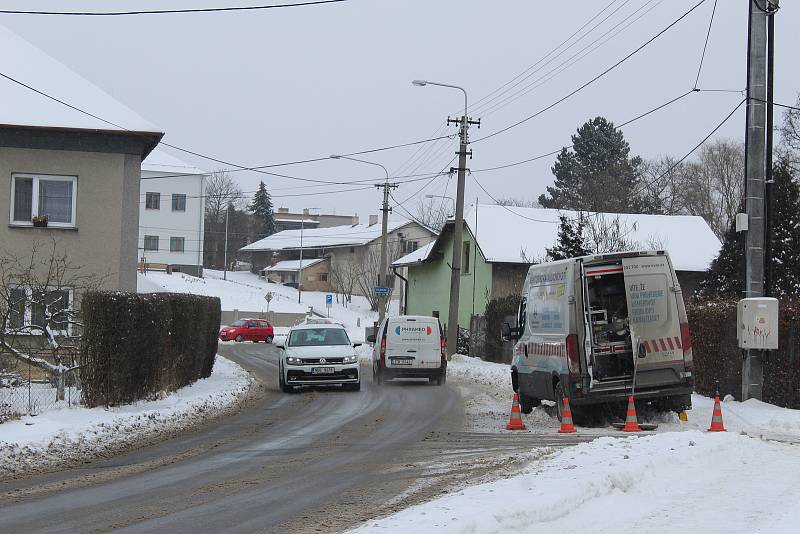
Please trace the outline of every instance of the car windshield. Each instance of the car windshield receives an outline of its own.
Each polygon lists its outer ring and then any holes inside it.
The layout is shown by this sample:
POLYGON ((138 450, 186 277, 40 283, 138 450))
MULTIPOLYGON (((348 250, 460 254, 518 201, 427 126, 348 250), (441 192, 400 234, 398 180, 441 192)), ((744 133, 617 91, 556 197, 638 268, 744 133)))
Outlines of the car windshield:
POLYGON ((289 346, 317 346, 340 345, 350 345, 346 330, 338 328, 313 328, 294 330, 290 333, 289 346))
POLYGON ((235 327, 243 326, 245 323, 245 321, 243 320, 238 320, 236 321, 232 322, 230 326, 235 327))

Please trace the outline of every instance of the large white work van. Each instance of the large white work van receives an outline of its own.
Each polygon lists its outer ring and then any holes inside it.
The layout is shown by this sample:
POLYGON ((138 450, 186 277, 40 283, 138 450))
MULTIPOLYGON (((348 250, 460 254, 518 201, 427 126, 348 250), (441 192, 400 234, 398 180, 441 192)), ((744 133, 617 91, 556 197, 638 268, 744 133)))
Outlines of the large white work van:
POLYGON ((534 265, 529 270, 523 288, 516 327, 503 323, 503 337, 515 341, 512 369, 512 386, 520 395, 521 410, 527 414, 543 399, 556 401, 561 418, 562 398, 568 395, 574 416, 581 418, 590 414, 592 406, 622 402, 635 386, 636 401, 656 402, 661 409, 679 411, 690 408, 693 385, 691 341, 681 289, 668 254, 663 251, 641 251, 588 256, 534 265))

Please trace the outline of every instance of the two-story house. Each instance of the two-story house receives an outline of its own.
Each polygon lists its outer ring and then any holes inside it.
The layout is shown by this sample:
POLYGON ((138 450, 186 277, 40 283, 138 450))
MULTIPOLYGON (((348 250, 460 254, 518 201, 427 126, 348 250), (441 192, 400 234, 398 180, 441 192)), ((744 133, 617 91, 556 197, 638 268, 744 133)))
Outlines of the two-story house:
MULTIPOLYGON (((3 53, 0 84, 0 212, 7 219, 0 226, 0 253, 5 257, 29 258, 35 246, 45 250, 54 242, 58 254, 66 253, 71 264, 80 266, 80 276, 98 275, 104 289, 136 291, 137 230, 139 222, 139 187, 142 160, 154 149, 163 135, 157 128, 106 93, 12 32, 0 26, 0 49, 3 53)), ((29 322, 35 311, 25 309, 23 316, 29 322)), ((69 300, 77 298, 68 290, 69 300)), ((26 291, 21 286, 13 291, 26 291)))
POLYGON ((204 195, 207 172, 192 166, 157 148, 147 158, 142 164, 140 197, 138 250, 140 265, 170 266, 173 270, 202 277, 204 226, 204 195))

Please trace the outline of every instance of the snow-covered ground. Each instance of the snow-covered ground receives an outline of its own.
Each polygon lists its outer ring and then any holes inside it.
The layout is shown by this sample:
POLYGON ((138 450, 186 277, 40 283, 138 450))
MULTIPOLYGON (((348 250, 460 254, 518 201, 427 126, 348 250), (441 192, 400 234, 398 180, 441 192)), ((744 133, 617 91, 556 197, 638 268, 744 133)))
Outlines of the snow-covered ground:
MULTIPOLYGON (((578 428, 579 433, 598 436, 594 441, 555 452, 550 450, 543 459, 534 460, 517 476, 467 488, 363 526, 357 532, 418 532, 489 533, 510 531, 532 533, 559 531, 567 533, 673 533, 696 532, 725 533, 795 533, 800 516, 800 491, 796 482, 800 474, 800 411, 781 408, 753 400, 742 403, 728 398, 721 403, 727 433, 707 433, 714 400, 695 394, 688 422, 680 422, 674 414, 661 415, 657 432, 633 436, 623 434, 608 426, 597 428, 578 428)), ((466 390, 468 429, 477 432, 506 433, 505 426, 510 413, 511 391, 509 366, 456 355, 447 370, 454 384, 466 390)), ((559 426, 552 409, 541 407, 522 417, 528 429, 519 433, 556 434, 559 426)))
MULTIPOLYGON (((222 310, 237 310, 255 312, 267 312, 267 304, 264 296, 271 291, 274 296, 268 307, 271 311, 287 313, 306 313, 311 306, 317 314, 327 315, 326 300, 326 292, 303 291, 299 305, 297 290, 283 285, 268 282, 249 272, 227 272, 227 280, 223 280, 223 271, 204 269, 204 278, 199 278, 180 273, 168 274, 161 272, 152 272, 144 276, 139 274, 139 292, 154 291, 157 287, 162 291, 166 291, 220 297, 222 310)), ((364 337, 364 328, 377 319, 377 312, 370 311, 368 301, 365 297, 353 296, 351 302, 346 306, 334 296, 334 301, 329 313, 331 318, 343 324, 354 341, 362 341, 364 337)), ((398 302, 394 300, 390 311, 396 314, 398 302)))
POLYGON ((130 405, 108 408, 90 408, 75 407, 49 411, 35 417, 25 416, 18 420, 3 423, 0 429, 0 472, 6 475, 65 465, 87 458, 123 450, 134 444, 146 442, 164 434, 185 429, 207 418, 224 412, 239 403, 250 389, 252 380, 249 374, 237 364, 218 356, 211 376, 157 400, 138 402, 130 405))

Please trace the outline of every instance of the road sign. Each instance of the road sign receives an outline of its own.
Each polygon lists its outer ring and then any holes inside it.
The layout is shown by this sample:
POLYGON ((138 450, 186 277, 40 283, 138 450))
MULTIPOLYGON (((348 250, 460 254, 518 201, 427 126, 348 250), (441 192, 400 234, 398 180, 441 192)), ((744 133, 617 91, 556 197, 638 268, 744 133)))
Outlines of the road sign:
POLYGON ((333 302, 333 295, 331 294, 326 294, 326 305, 327 307, 331 307, 333 302))
POLYGON ((374 286, 374 294, 377 295, 387 295, 390 293, 390 289, 391 288, 387 287, 376 286, 375 288, 374 286))
POLYGON ((267 292, 264 297, 267 302, 270 302, 273 298, 274 294, 271 292, 267 292))

